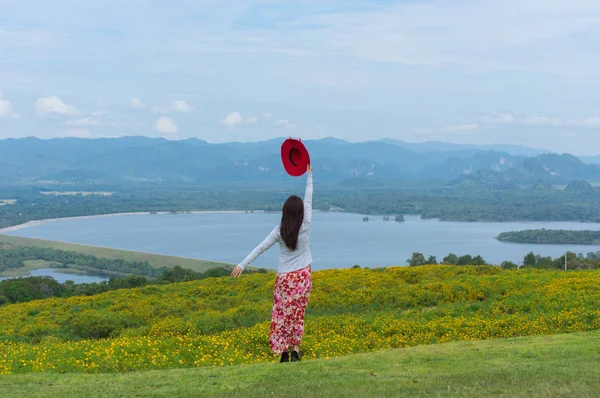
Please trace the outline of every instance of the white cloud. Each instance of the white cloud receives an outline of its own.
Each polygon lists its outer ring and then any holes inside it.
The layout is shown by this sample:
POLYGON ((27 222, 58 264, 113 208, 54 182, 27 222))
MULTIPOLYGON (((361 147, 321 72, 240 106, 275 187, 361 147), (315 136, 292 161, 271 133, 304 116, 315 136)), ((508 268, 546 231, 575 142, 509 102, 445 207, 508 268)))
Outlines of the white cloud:
POLYGON ((184 113, 188 113, 192 111, 194 107, 192 107, 185 102, 187 101, 181 100, 176 100, 171 103, 171 105, 172 109, 179 112, 184 113))
POLYGON ((14 119, 19 118, 18 114, 14 112, 13 107, 10 101, 7 100, 2 97, 2 94, 0 94, 0 118, 7 118, 14 119))
POLYGON ((281 127, 289 129, 293 129, 297 127, 296 125, 287 120, 278 120, 276 123, 276 125, 281 127))
POLYGON ((69 115, 78 115, 80 112, 72 105, 64 103, 61 99, 55 96, 40 97, 36 102, 36 113, 38 116, 42 116, 54 114, 69 115))
POLYGON ((92 113, 91 111, 91 116, 96 117, 101 117, 109 113, 108 111, 93 111, 92 113))
POLYGON ((228 127, 234 127, 239 125, 243 123, 243 118, 241 114, 237 111, 233 111, 220 121, 220 123, 228 127))
POLYGON ((448 126, 443 129, 444 132, 456 132, 467 131, 471 131, 475 130, 479 128, 479 124, 462 124, 460 125, 456 125, 448 126))
POLYGON ((343 10, 311 16, 308 21, 323 27, 318 31, 305 33, 311 35, 318 50, 347 54, 372 61, 394 62, 408 65, 447 66, 467 67, 478 70, 504 70, 551 71, 566 74, 582 71, 592 71, 598 64, 598 53, 594 51, 594 44, 584 38, 597 36, 598 20, 600 13, 600 2, 593 0, 578 0, 567 2, 556 0, 507 0, 499 2, 475 0, 459 1, 411 2, 392 2, 387 5, 374 6, 361 12, 343 10))
POLYGON ((162 113, 164 113, 164 109, 160 107, 156 106, 155 106, 152 108, 152 112, 157 114, 162 113))
POLYGON ((258 123, 259 119, 258 117, 251 117, 244 119, 244 123, 247 124, 254 124, 258 123))
POLYGON ((511 124, 515 122, 515 117, 511 114, 505 113, 502 113, 493 115, 489 116, 486 116, 484 119, 486 122, 494 124, 511 124))
MULTIPOLYGON (((522 131, 548 132, 548 145, 559 146, 552 140, 559 131, 547 119, 528 119, 528 129, 520 119, 529 114, 558 116, 568 131, 595 127, 596 108, 600 83, 600 53, 595 39, 600 36, 600 2, 596 0, 551 0, 461 1, 354 2, 358 7, 346 7, 343 1, 295 2, 293 8, 281 6, 264 13, 254 1, 231 7, 214 6, 213 1, 184 3, 179 8, 163 4, 150 8, 143 18, 135 18, 135 8, 122 1, 118 6, 95 10, 94 1, 78 2, 71 15, 61 14, 59 10, 27 7, 27 2, 14 2, 2 13, 7 22, 0 48, 16 60, 1 72, 7 94, 18 90, 17 78, 30 77, 29 92, 42 93, 28 99, 30 107, 41 94, 53 93, 83 109, 84 103, 66 96, 75 91, 91 100, 88 110, 106 108, 93 102, 99 97, 108 104, 119 103, 152 128, 152 122, 164 114, 177 119, 171 100, 189 99, 198 114, 224 105, 226 110, 243 109, 246 115, 241 120, 229 119, 236 126, 250 130, 257 139, 289 131, 274 123, 279 119, 290 118, 304 128, 306 123, 291 112, 304 112, 317 122, 328 124, 332 134, 348 139, 370 139, 369 133, 403 139, 416 127, 435 128, 461 123, 495 127, 482 135, 471 134, 474 140, 536 142, 522 131), (112 20, 123 29, 123 40, 80 34, 97 22, 93 19, 112 20), (108 80, 99 78, 91 66, 99 57, 121 71, 108 80), (17 65, 46 64, 51 56, 65 68, 49 68, 45 76, 17 65), (215 98, 216 102, 205 106, 190 95, 190 82, 202 89, 204 98, 215 98), (16 24, 22 14, 31 19, 31 27, 17 28, 25 40, 12 40, 16 24), (79 53, 77 67, 64 56, 86 44, 95 51, 79 53), (130 107, 127 99, 132 92, 144 98, 143 111, 130 107), (515 112, 485 119, 482 110, 515 112), (400 92, 411 100, 399 107, 393 97, 400 92), (239 105, 252 99, 259 108, 247 111, 239 105), (203 15, 205 23, 195 24, 184 15, 203 15), (266 28, 262 29, 233 22, 250 20, 266 28), (163 89, 165 102, 155 102, 152 96, 163 89), (294 50, 313 53, 310 57, 292 55, 294 50), (40 38, 47 31, 54 31, 50 41, 40 38), (161 105, 160 113, 152 115, 152 105, 161 105), (273 73, 264 74, 264 65, 270 65, 273 73), (114 51, 132 56, 111 57, 114 51), (178 29, 161 29, 166 23, 178 29), (260 119, 254 126, 252 116, 260 119)), ((204 133, 207 140, 239 138, 223 134, 220 127, 204 133)), ((225 112, 213 115, 213 123, 225 122, 225 112)), ((23 119, 26 112, 12 95, 13 103, 23 119)), ((23 130, 12 133, 24 135, 30 127, 25 123, 15 123, 23 130)), ((134 119, 109 107, 115 118, 134 119)), ((91 116, 104 124, 105 120, 88 113, 70 119, 91 116)), ((581 142, 575 145, 590 151, 592 145, 581 142)), ((120 131, 143 131, 139 129, 121 127, 120 131)))
POLYGON ((547 117, 543 116, 531 115, 532 116, 527 116, 520 118, 519 122, 525 125, 534 125, 553 126, 557 126, 561 124, 560 120, 556 118, 547 117))
POLYGON ((132 97, 130 101, 130 106, 134 108, 145 108, 146 106, 140 99, 136 97, 132 97))
POLYGON ((92 136, 88 129, 86 128, 79 128, 75 129, 71 129, 66 131, 65 134, 66 137, 81 138, 91 138, 92 136))
POLYGON ((97 125, 100 123, 98 121, 91 117, 86 117, 80 119, 74 120, 70 120, 65 122, 65 125, 74 126, 92 126, 97 125))
POLYGON ((517 116, 510 114, 498 114, 484 117, 484 122, 491 124, 516 124, 528 126, 564 126, 587 127, 600 127, 600 116, 595 116, 583 118, 570 118, 564 119, 556 117, 541 116, 537 115, 517 116))
POLYGON ((162 116, 155 122, 154 127, 155 130, 165 137, 176 138, 179 130, 175 123, 168 117, 162 116))
POLYGON ((566 122, 567 125, 583 127, 600 127, 600 117, 587 117, 589 118, 579 119, 568 119, 566 122))

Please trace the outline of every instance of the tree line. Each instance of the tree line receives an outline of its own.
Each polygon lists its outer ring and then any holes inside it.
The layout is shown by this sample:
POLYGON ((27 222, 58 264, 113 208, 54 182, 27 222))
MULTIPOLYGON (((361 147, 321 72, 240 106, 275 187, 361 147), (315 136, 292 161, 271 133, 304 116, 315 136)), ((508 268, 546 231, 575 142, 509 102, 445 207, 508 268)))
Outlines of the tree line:
MULTIPOLYGON (((485 265, 487 264, 483 257, 479 255, 473 256, 468 254, 459 256, 453 253, 451 253, 444 257, 440 263, 440 264, 451 265, 458 265, 462 266, 471 265, 485 265)), ((422 253, 418 252, 414 252, 411 257, 407 261, 408 265, 411 266, 434 265, 438 264, 436 256, 431 256, 427 257, 422 253)))
MULTIPOLYGON (((464 186, 420 188, 374 187, 350 189, 338 186, 325 185, 320 188, 314 204, 315 209, 326 210, 332 207, 355 213, 373 215, 406 214, 419 215, 427 219, 436 218, 446 221, 580 221, 600 222, 600 193, 583 194, 556 190, 537 190, 533 188, 507 191, 472 189, 464 186)), ((270 185, 260 189, 248 189, 243 186, 214 187, 171 187, 167 189, 143 189, 132 187, 119 187, 112 196, 92 195, 55 196, 42 194, 33 190, 18 190, 5 193, 6 197, 1 199, 17 199, 14 204, 0 206, 0 229, 34 220, 126 212, 184 212, 194 210, 255 210, 278 211, 288 195, 299 191, 270 185)), ((94 190, 94 186, 87 186, 85 190, 94 190)))
POLYGON ((592 245, 600 245, 600 231, 584 230, 559 230, 537 229, 532 229, 528 230, 504 232, 498 235, 496 239, 505 242, 523 243, 544 244, 569 244, 592 245))
POLYGON ((147 276, 152 278, 162 276, 165 268, 158 268, 154 267, 146 261, 141 262, 116 259, 101 258, 72 251, 67 251, 50 248, 46 248, 30 246, 15 246, 5 245, 0 251, 0 271, 17 268, 21 268, 25 266, 25 261, 34 260, 43 260, 52 263, 53 266, 59 268, 65 268, 70 265, 96 269, 100 274, 104 271, 111 271, 126 274, 131 274, 147 276))
POLYGON ((545 256, 537 255, 532 252, 525 255, 521 265, 510 261, 503 261, 500 266, 504 269, 537 268, 535 269, 565 269, 565 256, 567 270, 575 270, 600 269, 600 251, 595 252, 589 252, 585 255, 578 253, 568 252, 564 255, 559 257, 553 258, 550 256, 545 256))
MULTIPOLYGON (((509 261, 504 261, 498 266, 506 270, 526 268, 549 269, 565 269, 565 256, 554 258, 550 256, 541 256, 530 252, 524 256, 523 261, 519 264, 509 261)), ((590 252, 585 255, 581 253, 577 254, 572 252, 567 252, 566 256, 567 270, 600 269, 600 251, 595 252, 590 252)), ((467 265, 488 265, 482 256, 478 255, 477 256, 465 255, 458 256, 451 252, 449 255, 443 258, 439 264, 464 266, 467 265)), ((423 253, 415 252, 407 261, 409 266, 433 265, 438 264, 436 256, 432 256, 426 257, 423 253)))

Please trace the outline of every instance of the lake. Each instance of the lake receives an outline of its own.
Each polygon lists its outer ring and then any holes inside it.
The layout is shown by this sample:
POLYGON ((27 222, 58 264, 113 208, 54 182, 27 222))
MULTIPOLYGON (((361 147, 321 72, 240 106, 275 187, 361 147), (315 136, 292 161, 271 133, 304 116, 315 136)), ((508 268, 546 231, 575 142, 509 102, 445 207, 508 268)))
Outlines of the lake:
MULTIPOLYGON (((600 246, 562 245, 542 245, 503 243, 494 239, 499 233, 507 231, 543 228, 577 230, 581 229, 600 230, 600 224, 569 222, 532 222, 484 223, 441 222, 437 220, 423 220, 416 216, 407 216, 404 223, 384 222, 382 217, 369 216, 370 222, 363 222, 363 215, 343 213, 315 212, 313 216, 313 227, 311 245, 314 260, 313 269, 342 268, 350 267, 356 264, 369 267, 393 265, 404 265, 413 252, 418 251, 428 256, 435 255, 440 260, 449 253, 481 255, 490 263, 499 264, 505 259, 520 263, 527 252, 556 257, 562 255, 566 250, 583 253, 600 250, 600 246)), ((233 263, 239 263, 256 245, 260 243, 280 220, 280 213, 204 213, 200 214, 148 214, 118 215, 106 217, 59 220, 40 224, 10 232, 11 235, 84 244, 233 263)), ((278 248, 274 247, 253 264, 276 269, 278 248)))
MULTIPOLYGON (((43 268, 39 269, 31 270, 29 275, 28 275, 22 277, 33 276, 50 276, 54 278, 57 282, 62 283, 66 282, 68 280, 72 280, 75 284, 86 283, 98 283, 103 281, 107 281, 110 279, 108 277, 104 277, 92 275, 82 275, 66 273, 59 272, 55 269, 51 268, 43 268)), ((15 278, 16 277, 0 277, 0 281, 3 280, 15 278)))

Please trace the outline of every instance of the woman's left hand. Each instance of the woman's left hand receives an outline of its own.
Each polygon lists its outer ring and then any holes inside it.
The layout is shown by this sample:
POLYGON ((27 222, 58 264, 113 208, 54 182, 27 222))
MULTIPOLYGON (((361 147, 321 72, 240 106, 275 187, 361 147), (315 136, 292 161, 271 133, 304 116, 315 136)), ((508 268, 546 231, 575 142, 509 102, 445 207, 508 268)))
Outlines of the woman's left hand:
POLYGON ((240 266, 236 266, 233 271, 232 270, 231 276, 235 278, 240 276, 242 274, 243 270, 240 266))

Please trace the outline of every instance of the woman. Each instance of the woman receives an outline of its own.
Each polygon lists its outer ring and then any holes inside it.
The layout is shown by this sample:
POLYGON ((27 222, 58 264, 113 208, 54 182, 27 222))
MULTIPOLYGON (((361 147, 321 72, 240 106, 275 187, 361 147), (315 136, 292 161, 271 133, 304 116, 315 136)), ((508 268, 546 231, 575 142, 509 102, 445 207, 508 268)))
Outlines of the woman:
POLYGON ((232 272, 232 277, 238 277, 248 265, 276 243, 280 243, 280 253, 276 280, 274 288, 274 301, 270 331, 270 348, 276 354, 281 354, 281 362, 290 362, 290 356, 288 352, 291 348, 291 362, 300 361, 300 355, 299 348, 304 330, 304 321, 305 309, 312 289, 311 270, 312 257, 309 245, 312 214, 312 206, 313 184, 312 167, 308 164, 307 169, 308 175, 304 202, 297 196, 293 195, 288 198, 283 206, 281 223, 269 234, 267 238, 248 255, 232 272))

